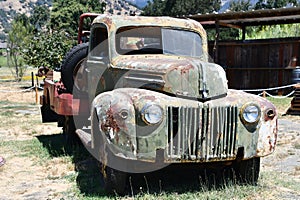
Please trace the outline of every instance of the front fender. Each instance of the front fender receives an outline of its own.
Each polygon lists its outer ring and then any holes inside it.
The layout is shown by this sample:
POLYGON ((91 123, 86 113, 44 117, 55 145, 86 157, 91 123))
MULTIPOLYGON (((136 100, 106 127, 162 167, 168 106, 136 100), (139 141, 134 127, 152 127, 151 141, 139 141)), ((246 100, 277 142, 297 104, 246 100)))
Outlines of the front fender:
MULTIPOLYGON (((99 94, 93 101, 91 110, 92 116, 96 116, 97 124, 98 127, 92 127, 92 138, 95 138, 97 133, 102 135, 103 139, 113 154, 123 158, 134 159, 138 159, 155 160, 157 149, 164 149, 166 146, 167 135, 166 118, 165 114, 166 110, 165 107, 171 98, 163 94, 152 91, 142 89, 130 88, 121 88, 111 91, 99 94), (148 104, 153 104, 153 103, 162 107, 163 113, 163 119, 160 123, 153 125, 147 125, 142 121, 141 112, 144 106, 148 104)), ((95 148, 95 139, 92 139, 92 147, 95 148)))
MULTIPOLYGON (((262 123, 259 130, 259 134, 257 144, 257 156, 259 157, 266 156, 274 152, 277 140, 278 126, 278 122, 277 115, 275 115, 273 119, 268 119, 265 115, 264 117, 263 115, 262 123)), ((264 113, 264 115, 268 114, 266 113, 264 113)))
POLYGON ((98 148, 95 143, 96 134, 102 134, 103 142, 110 150, 113 153, 122 157, 135 157, 136 153, 136 145, 135 114, 135 110, 131 98, 125 93, 118 91, 111 91, 109 92, 101 93, 93 100, 91 114, 97 118, 92 120, 98 120, 98 127, 92 127, 92 148, 98 148))

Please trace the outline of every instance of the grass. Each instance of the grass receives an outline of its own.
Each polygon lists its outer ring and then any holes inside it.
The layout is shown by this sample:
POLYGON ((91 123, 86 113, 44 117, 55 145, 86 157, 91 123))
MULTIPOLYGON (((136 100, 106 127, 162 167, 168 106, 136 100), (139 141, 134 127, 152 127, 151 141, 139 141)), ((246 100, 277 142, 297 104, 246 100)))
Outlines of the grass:
POLYGON ((6 56, 3 56, 3 54, 5 51, 6 50, 2 49, 0 51, 0 68, 5 67, 7 67, 7 60, 6 56))
POLYGON ((268 100, 272 102, 275 106, 281 108, 279 107, 284 107, 289 106, 289 105, 291 101, 292 97, 285 98, 281 98, 267 97, 268 100))
MULTIPOLYGON (((9 68, 6 63, 6 58, 0 55, 0 81, 15 81, 15 72, 14 68, 9 68)), ((23 81, 31 81, 32 77, 31 77, 32 75, 31 74, 33 73, 35 81, 36 81, 36 78, 38 78, 39 84, 43 79, 43 77, 35 77, 35 73, 36 74, 38 70, 37 68, 29 67, 25 69, 24 75, 22 78, 23 81)))
MULTIPOLYGON (((194 181, 179 180, 175 184, 161 179, 156 182, 151 182, 151 180, 143 179, 147 187, 141 187, 131 195, 123 197, 119 196, 107 196, 102 187, 101 174, 96 161, 91 157, 84 147, 80 146, 70 147, 66 146, 63 139, 63 135, 59 134, 55 134, 53 135, 44 135, 38 136, 30 140, 18 141, 0 141, 0 148, 2 152, 13 152, 16 156, 32 158, 35 160, 35 164, 42 165, 49 165, 65 163, 71 165, 75 165, 76 172, 68 174, 62 177, 58 176, 49 176, 48 179, 53 180, 64 179, 70 182, 74 183, 73 190, 68 192, 74 194, 78 198, 84 200, 109 199, 133 199, 150 200, 165 199, 163 200, 181 199, 185 200, 192 199, 248 199, 255 193, 264 191, 264 186, 237 185, 229 183, 225 185, 216 187, 210 187, 200 182, 196 177, 194 181), (53 163, 54 158, 60 159, 59 163, 53 163)), ((263 180, 262 182, 268 182, 268 180, 263 180)))
POLYGON ((294 145, 295 150, 296 149, 300 149, 300 142, 296 142, 294 145))
POLYGON ((45 150, 42 144, 35 138, 31 140, 17 141, 12 140, 10 141, 0 141, 0 145, 2 150, 5 151, 12 151, 19 155, 17 156, 24 157, 36 157, 41 162, 43 162, 47 160, 51 157, 49 153, 46 151, 45 150))
POLYGON ((14 103, 7 101, 0 101, 0 120, 2 123, 1 127, 4 129, 9 129, 12 127, 17 125, 21 127, 23 130, 27 129, 28 131, 32 130, 32 126, 39 124, 40 124, 40 116, 32 115, 28 114, 21 116, 18 112, 23 110, 28 111, 34 113, 39 113, 38 106, 34 106, 33 102, 31 105, 27 103, 14 103))
POLYGON ((289 107, 291 103, 292 97, 284 98, 279 98, 267 97, 268 100, 272 102, 275 106, 279 113, 284 113, 289 107))
POLYGON ((300 183, 298 182, 295 184, 294 180, 283 178, 285 177, 277 173, 271 172, 262 173, 257 186, 247 185, 239 185, 230 183, 218 188, 212 188, 210 189, 204 185, 198 184, 198 190, 192 190, 183 184, 178 187, 171 188, 164 186, 162 187, 160 192, 155 192, 141 191, 133 195, 129 195, 124 197, 118 196, 113 197, 107 196, 103 196, 100 194, 96 194, 92 195, 87 193, 83 194, 77 189, 77 193, 81 199, 86 200, 115 199, 129 199, 152 200, 171 200, 175 199, 182 200, 192 200, 197 199, 201 200, 212 199, 216 200, 231 199, 245 199, 249 200, 260 199, 275 199, 282 194, 273 190, 277 188, 284 188, 291 191, 291 193, 297 193, 300 183))
POLYGON ((283 174, 276 172, 278 173, 270 172, 265 172, 263 173, 262 173, 260 178, 262 183, 263 187, 281 187, 292 190, 293 191, 298 191, 300 187, 300 183, 299 179, 297 182, 295 179, 284 177, 283 174))
MULTIPOLYGON (((12 126, 20 126, 22 131, 30 131, 38 136, 28 140, 16 141, 11 140, 7 141, 0 140, 0 150, 2 153, 9 152, 14 152, 14 155, 22 157, 34 158, 36 164, 43 165, 53 165, 53 158, 58 158, 60 163, 57 164, 63 163, 71 166, 75 166, 76 172, 61 176, 49 176, 48 179, 63 179, 73 183, 73 187, 70 193, 75 194, 77 198, 86 200, 107 199, 142 199, 140 200, 181 199, 185 200, 190 199, 247 199, 251 200, 256 199, 280 199, 280 192, 275 191, 280 187, 297 194, 298 188, 300 188, 300 183, 291 179, 280 172, 262 172, 257 186, 245 185, 239 185, 232 183, 227 183, 218 187, 210 187, 201 183, 197 177, 191 183, 185 184, 183 179, 178 181, 178 183, 168 182, 160 179, 153 183, 145 178, 143 186, 139 188, 132 194, 125 197, 115 196, 107 196, 104 191, 100 171, 96 161, 91 156, 83 146, 72 147, 66 146, 63 135, 62 134, 40 135, 32 127, 41 124, 39 115, 24 115, 20 116, 16 111, 21 110, 36 109, 35 104, 21 103, 17 103, 6 101, 0 101, 0 112, 1 128, 9 130, 12 126)), ((279 99, 267 97, 279 109, 286 109, 289 105, 292 98, 279 99)), ((298 143, 294 145, 296 149, 300 148, 298 143)), ((177 176, 178 174, 172 174, 177 176)))
MULTIPOLYGON (((36 164, 43 165, 47 165, 52 164, 50 159, 59 158, 61 162, 68 163, 71 165, 75 164, 76 173, 68 174, 62 177, 56 176, 50 176, 47 178, 53 180, 60 179, 64 179, 70 182, 75 183, 73 189, 69 192, 73 194, 78 198, 84 200, 119 199, 161 200, 171 200, 176 199, 180 200, 207 199, 213 199, 217 200, 228 199, 277 199, 281 194, 275 190, 279 188, 284 188, 292 194, 297 194, 298 188, 300 188, 300 183, 283 176, 278 172, 262 172, 257 186, 247 185, 239 185, 232 183, 227 183, 221 186, 211 188, 204 184, 200 184, 199 180, 195 181, 192 185, 186 184, 179 181, 176 186, 172 185, 175 184, 162 181, 162 185, 157 182, 157 188, 150 187, 142 188, 133 194, 124 197, 118 196, 107 196, 104 192, 101 185, 101 175, 97 166, 93 160, 83 147, 79 146, 68 149, 65 145, 61 134, 39 136, 31 140, 19 141, 0 141, 1 150, 14 152, 16 155, 24 157, 35 158, 36 164)), ((69 195, 67 191, 66 196, 69 195)), ((147 180, 144 181, 148 184, 147 180)))

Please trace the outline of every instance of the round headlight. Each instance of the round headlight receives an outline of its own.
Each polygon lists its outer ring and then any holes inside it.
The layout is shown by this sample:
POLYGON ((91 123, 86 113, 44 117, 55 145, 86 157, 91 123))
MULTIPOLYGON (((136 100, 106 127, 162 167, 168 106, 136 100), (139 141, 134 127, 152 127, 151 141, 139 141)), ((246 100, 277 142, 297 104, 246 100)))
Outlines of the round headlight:
POLYGON ((260 108, 256 105, 252 104, 248 104, 243 106, 241 114, 242 114, 242 119, 247 123, 254 123, 258 122, 259 119, 261 114, 260 108))
POLYGON ((142 118, 145 123, 150 124, 156 124, 162 121, 163 116, 163 112, 162 108, 158 105, 154 104, 148 104, 144 106, 141 112, 142 118))

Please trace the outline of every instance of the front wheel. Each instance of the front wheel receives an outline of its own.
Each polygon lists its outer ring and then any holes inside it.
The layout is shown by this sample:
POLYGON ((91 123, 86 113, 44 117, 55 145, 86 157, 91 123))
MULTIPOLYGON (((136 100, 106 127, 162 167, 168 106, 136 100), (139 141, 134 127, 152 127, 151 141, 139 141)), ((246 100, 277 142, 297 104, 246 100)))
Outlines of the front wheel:
POLYGON ((72 116, 65 116, 64 120, 63 131, 64 137, 67 144, 67 145, 72 146, 80 144, 80 140, 75 131, 76 131, 76 126, 75 128, 74 120, 72 116))
POLYGON ((255 157, 247 160, 242 160, 237 163, 236 162, 235 170, 237 178, 237 179, 240 183, 247 184, 256 185, 258 180, 260 168, 260 159, 259 157, 255 157))
POLYGON ((104 184, 104 188, 107 193, 112 194, 117 194, 124 195, 126 191, 126 189, 128 185, 128 174, 125 172, 120 171, 107 166, 106 166, 103 173, 104 184))

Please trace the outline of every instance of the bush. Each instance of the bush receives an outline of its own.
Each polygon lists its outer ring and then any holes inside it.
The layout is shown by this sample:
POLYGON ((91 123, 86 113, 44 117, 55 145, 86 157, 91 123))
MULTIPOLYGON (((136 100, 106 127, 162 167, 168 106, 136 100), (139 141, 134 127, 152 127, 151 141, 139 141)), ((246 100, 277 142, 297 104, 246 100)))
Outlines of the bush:
POLYGON ((73 45, 74 41, 67 37, 67 34, 64 32, 56 32, 51 33, 50 31, 42 31, 44 32, 39 32, 33 37, 31 39, 25 46, 22 53, 26 64, 36 67, 44 66, 53 69, 60 66, 62 60, 66 53, 73 45))

